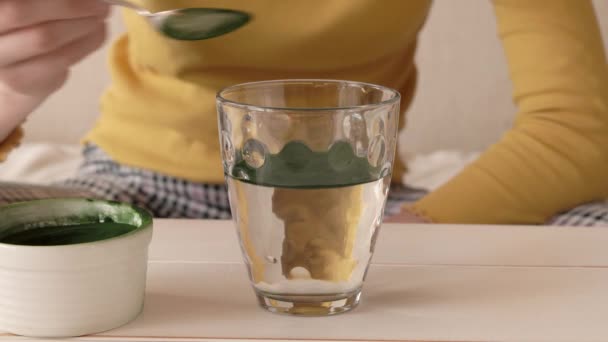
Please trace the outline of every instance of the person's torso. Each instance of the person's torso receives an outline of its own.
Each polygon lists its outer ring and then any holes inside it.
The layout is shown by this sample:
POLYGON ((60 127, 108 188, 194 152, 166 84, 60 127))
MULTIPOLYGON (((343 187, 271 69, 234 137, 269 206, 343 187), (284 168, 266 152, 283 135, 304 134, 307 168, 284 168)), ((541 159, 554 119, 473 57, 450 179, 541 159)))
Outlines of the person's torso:
POLYGON ((214 7, 238 9, 252 13, 254 18, 248 25, 232 33, 217 38, 196 42, 175 41, 161 36, 141 17, 131 11, 124 11, 128 35, 116 43, 111 58, 113 85, 103 98, 101 119, 88 138, 98 144, 118 161, 197 181, 219 182, 222 177, 215 114, 215 94, 220 88, 237 83, 280 78, 320 78, 345 79, 381 84, 410 93, 414 83, 413 55, 417 35, 427 16, 431 0, 172 0, 141 0, 137 2, 152 11, 191 7, 214 7))

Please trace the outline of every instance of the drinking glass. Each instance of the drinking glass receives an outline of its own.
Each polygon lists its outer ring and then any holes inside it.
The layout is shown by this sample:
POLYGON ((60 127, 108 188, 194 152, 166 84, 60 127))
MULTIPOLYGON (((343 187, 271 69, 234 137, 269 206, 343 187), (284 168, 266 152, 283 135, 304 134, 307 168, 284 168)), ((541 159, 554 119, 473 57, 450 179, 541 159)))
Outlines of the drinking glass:
POLYGON ((270 311, 300 315, 329 315, 347 311, 357 306, 383 215, 397 142, 400 95, 393 89, 366 83, 329 80, 277 80, 242 84, 229 87, 219 92, 217 102, 222 156, 233 218, 252 285, 261 306, 270 311))

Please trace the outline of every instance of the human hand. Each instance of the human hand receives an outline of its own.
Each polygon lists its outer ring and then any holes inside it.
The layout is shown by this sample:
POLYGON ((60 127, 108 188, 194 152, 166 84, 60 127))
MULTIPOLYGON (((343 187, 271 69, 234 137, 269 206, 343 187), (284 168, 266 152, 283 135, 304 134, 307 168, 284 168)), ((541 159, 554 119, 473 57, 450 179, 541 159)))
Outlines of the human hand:
POLYGON ((70 67, 103 45, 106 34, 106 26, 105 21, 109 13, 109 6, 98 0, 0 0, 0 142, 52 93, 60 88, 67 80, 70 67))

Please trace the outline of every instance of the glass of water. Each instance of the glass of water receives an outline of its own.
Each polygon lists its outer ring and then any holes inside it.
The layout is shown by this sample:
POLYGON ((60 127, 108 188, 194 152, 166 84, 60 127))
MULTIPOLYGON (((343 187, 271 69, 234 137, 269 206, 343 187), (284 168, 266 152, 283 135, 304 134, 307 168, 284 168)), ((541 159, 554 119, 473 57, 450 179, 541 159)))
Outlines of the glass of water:
POLYGON ((397 141, 400 95, 395 90, 371 84, 329 80, 279 80, 236 85, 222 90, 217 98, 223 164, 229 191, 231 207, 241 246, 252 284, 260 304, 269 311, 301 315, 329 315, 350 310, 358 304, 364 280, 373 252, 388 192, 397 141))

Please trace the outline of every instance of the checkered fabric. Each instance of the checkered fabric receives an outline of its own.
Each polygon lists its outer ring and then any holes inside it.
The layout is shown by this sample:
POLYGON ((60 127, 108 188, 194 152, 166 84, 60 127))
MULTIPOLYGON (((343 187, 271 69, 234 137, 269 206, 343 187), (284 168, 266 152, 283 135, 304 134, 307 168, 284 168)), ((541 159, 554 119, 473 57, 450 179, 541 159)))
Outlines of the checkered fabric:
POLYGON ((18 202, 36 199, 55 198, 60 197, 64 198, 69 197, 94 197, 90 192, 85 189, 69 188, 58 186, 42 186, 26 184, 0 182, 0 205, 16 202, 18 202))
MULTIPOLYGON (((146 208, 153 213, 155 217, 166 218, 192 218, 227 219, 231 217, 227 191, 225 185, 219 185, 189 182, 185 180, 167 176, 151 171, 122 165, 114 161, 98 147, 89 144, 84 151, 84 162, 76 177, 52 186, 40 186, 0 183, 0 204, 34 199, 60 197, 88 197, 112 200, 130 203, 146 208)), ((583 205, 558 215, 548 223, 553 225, 574 226, 608 226, 608 201, 583 205)), ((394 184, 390 189, 385 212, 388 217, 398 213, 403 204, 414 202, 426 194, 424 190, 394 184)))
POLYGON ((573 209, 560 214, 556 216, 547 223, 551 225, 568 226, 608 226, 608 200, 603 202, 591 203, 579 206, 573 209))
POLYGON ((130 203, 146 208, 153 213, 155 217, 166 218, 190 218, 227 219, 231 217, 230 208, 226 187, 222 185, 197 183, 163 175, 152 171, 122 165, 112 160, 106 153, 96 146, 90 145, 84 149, 84 162, 75 178, 62 182, 62 186, 74 189, 86 189, 93 197, 130 203))
POLYGON ((399 214, 404 204, 413 203, 427 194, 426 190, 415 188, 405 185, 391 184, 390 190, 387 198, 387 202, 385 208, 385 216, 390 217, 399 214))

